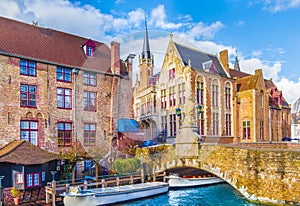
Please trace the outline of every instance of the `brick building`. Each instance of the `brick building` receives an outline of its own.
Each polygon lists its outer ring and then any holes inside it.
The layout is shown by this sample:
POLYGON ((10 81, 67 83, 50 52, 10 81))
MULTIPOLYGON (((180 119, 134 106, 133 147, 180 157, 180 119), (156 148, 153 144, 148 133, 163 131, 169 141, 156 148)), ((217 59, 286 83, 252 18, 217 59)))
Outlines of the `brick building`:
POLYGON ((241 72, 237 58, 233 69, 229 68, 228 55, 228 50, 221 51, 218 55, 210 54, 176 43, 170 34, 170 39, 161 70, 158 74, 153 74, 154 57, 151 53, 146 28, 142 53, 139 58, 140 80, 136 82, 134 89, 134 111, 135 117, 145 129, 148 139, 162 137, 169 142, 174 142, 180 128, 184 121, 188 121, 193 124, 198 132, 206 142, 219 142, 223 143, 238 142, 258 142, 281 141, 281 137, 290 136, 290 106, 286 101, 282 94, 271 80, 265 80, 261 70, 256 70, 254 75, 241 72), (194 108, 187 108, 187 101, 192 102, 194 108), (187 112, 192 119, 185 118, 187 112))
POLYGON ((110 47, 101 42, 50 29, 28 24, 5 18, 0 17, 0 89, 2 97, 0 101, 0 147, 13 140, 26 140, 46 150, 55 152, 60 148, 67 147, 78 141, 86 148, 94 146, 108 147, 110 139, 117 135, 118 117, 130 117, 132 96, 131 67, 131 61, 120 61, 120 43, 112 42, 110 47))

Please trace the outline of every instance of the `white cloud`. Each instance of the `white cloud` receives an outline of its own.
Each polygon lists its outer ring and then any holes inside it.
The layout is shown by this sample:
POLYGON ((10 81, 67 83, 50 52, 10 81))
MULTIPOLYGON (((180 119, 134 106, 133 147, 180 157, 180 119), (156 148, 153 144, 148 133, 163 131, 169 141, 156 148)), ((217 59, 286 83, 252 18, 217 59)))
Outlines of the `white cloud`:
MULTIPOLYGON (((263 4, 263 8, 272 12, 277 12, 290 9, 292 8, 296 8, 300 6, 300 0, 278 0, 274 1, 270 0, 260 0, 262 1, 257 1, 260 2, 263 4)), ((253 2, 252 0, 252 4, 256 4, 257 2, 253 2)))
POLYGON ((1 15, 5 16, 9 18, 13 18, 17 16, 20 12, 20 9, 18 4, 14 1, 7 0, 3 0, 1 1, 1 5, 0 9, 1 15))
POLYGON ((283 95, 289 104, 294 104, 300 96, 299 92, 300 90, 300 77, 297 82, 289 80, 285 78, 281 78, 280 80, 275 82, 275 83, 278 88, 278 89, 283 91, 283 95))
POLYGON ((241 26, 245 25, 245 22, 241 20, 237 22, 237 26, 241 26))
POLYGON ((150 19, 149 23, 151 24, 149 25, 154 25, 156 27, 163 29, 177 29, 183 26, 183 24, 181 23, 176 23, 178 24, 172 23, 168 23, 166 20, 166 11, 164 5, 159 5, 151 11, 150 19))

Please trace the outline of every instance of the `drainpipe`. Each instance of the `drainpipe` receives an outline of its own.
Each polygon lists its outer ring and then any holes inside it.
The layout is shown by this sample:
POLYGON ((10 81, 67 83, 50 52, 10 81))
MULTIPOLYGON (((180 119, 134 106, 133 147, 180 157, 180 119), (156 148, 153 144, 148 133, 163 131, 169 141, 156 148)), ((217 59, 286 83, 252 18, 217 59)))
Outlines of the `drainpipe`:
POLYGON ((74 76, 74 80, 73 89, 74 90, 73 101, 74 108, 73 111, 74 127, 74 137, 76 144, 77 142, 77 131, 76 122, 77 124, 76 119, 76 75, 77 75, 79 70, 77 69, 79 68, 73 68, 73 72, 72 70, 74 76))

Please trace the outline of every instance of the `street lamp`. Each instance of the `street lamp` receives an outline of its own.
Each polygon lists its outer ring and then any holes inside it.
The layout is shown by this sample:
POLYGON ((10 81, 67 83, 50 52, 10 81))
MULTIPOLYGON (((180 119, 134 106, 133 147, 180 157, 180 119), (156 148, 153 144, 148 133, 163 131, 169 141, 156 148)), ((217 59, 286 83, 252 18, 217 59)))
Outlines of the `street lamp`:
POLYGON ((54 177, 57 172, 58 171, 51 171, 52 177, 52 181, 56 180, 55 179, 55 177, 54 177))
POLYGON ((202 106, 198 104, 196 106, 196 122, 197 130, 198 134, 200 134, 199 129, 199 125, 200 127, 199 122, 199 115, 201 114, 202 110, 202 106))

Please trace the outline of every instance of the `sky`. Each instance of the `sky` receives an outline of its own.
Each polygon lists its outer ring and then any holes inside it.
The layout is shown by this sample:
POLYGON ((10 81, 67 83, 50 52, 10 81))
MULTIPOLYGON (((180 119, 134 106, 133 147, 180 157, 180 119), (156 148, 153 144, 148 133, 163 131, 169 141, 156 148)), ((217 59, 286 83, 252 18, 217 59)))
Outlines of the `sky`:
POLYGON ((257 69, 262 69, 265 79, 272 79, 287 101, 292 105, 300 96, 300 70, 298 62, 300 55, 300 28, 299 24, 300 14, 300 0, 216 0, 212 1, 198 0, 183 1, 179 0, 166 0, 162 1, 156 0, 147 1, 137 0, 13 0, 0 0, 0 16, 6 17, 31 24, 33 21, 38 22, 39 26, 53 29, 93 39, 110 45, 111 40, 121 42, 121 57, 125 58, 129 53, 141 54, 146 16, 150 42, 150 47, 155 59, 155 69, 159 71, 169 38, 170 32, 173 33, 174 40, 211 54, 216 54, 225 49, 229 51, 230 66, 234 64, 235 56, 239 59, 241 71, 252 74, 257 69))

